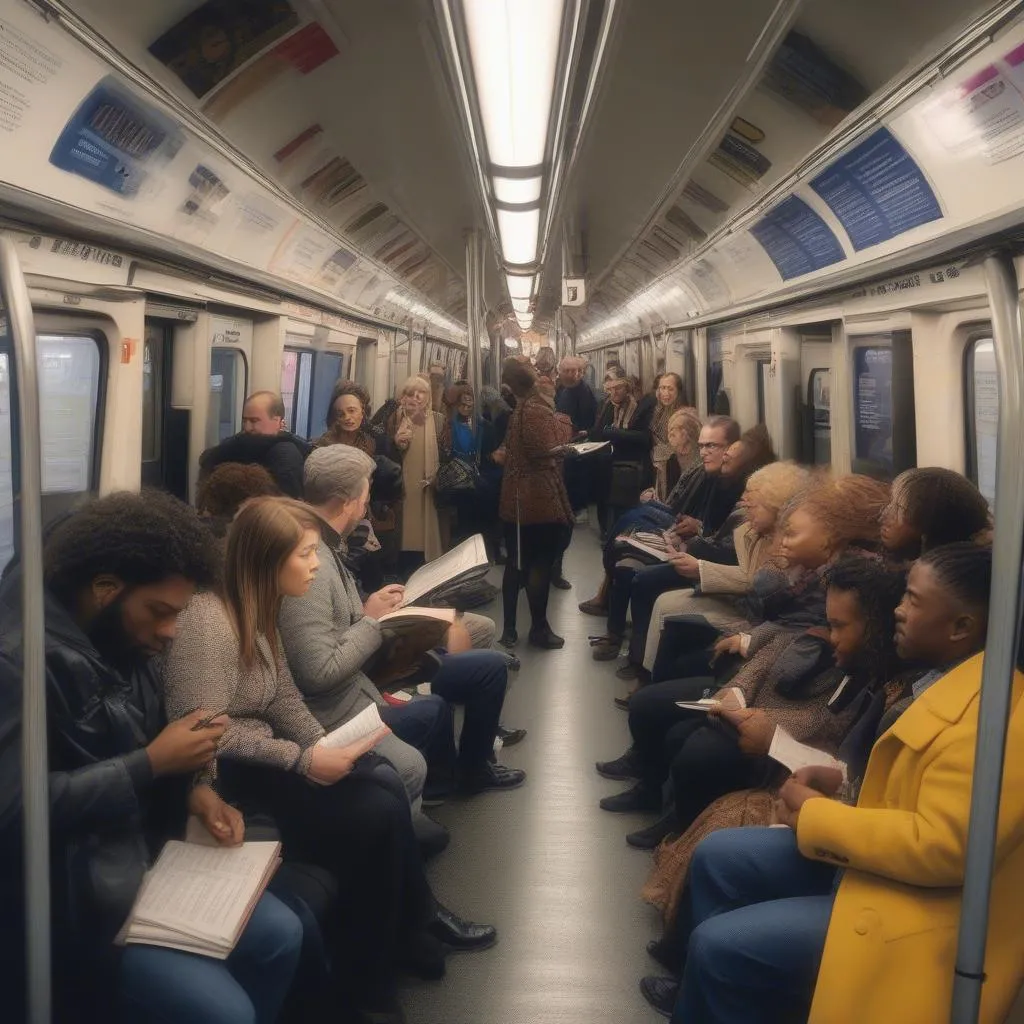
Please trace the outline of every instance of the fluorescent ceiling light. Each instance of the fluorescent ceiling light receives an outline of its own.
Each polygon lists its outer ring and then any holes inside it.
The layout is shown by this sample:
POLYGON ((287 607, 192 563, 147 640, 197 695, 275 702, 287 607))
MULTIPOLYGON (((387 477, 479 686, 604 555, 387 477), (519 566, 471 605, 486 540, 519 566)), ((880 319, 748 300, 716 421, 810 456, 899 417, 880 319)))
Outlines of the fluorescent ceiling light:
POLYGON ((530 299, 520 299, 512 298, 511 303, 512 307, 515 312, 521 314, 528 314, 530 307, 530 299))
POLYGON ((498 209, 496 215, 503 259, 510 264, 526 265, 533 263, 537 260, 540 217, 539 210, 516 212, 498 209))
POLYGON ((557 61, 565 0, 463 0, 465 23, 482 123, 486 137, 488 153, 491 163, 518 167, 539 165, 544 161, 557 69, 557 61))
POLYGON ((506 275, 506 279, 509 295, 511 299, 528 299, 533 295, 535 279, 535 276, 513 275, 506 275))
POLYGON ((521 179, 494 177, 492 183, 495 199, 500 202, 512 204, 525 204, 539 202, 541 193, 542 181, 541 177, 521 179))
POLYGON ((532 324, 532 317, 527 316, 525 317, 521 317, 517 316, 517 323, 522 330, 528 330, 532 324))

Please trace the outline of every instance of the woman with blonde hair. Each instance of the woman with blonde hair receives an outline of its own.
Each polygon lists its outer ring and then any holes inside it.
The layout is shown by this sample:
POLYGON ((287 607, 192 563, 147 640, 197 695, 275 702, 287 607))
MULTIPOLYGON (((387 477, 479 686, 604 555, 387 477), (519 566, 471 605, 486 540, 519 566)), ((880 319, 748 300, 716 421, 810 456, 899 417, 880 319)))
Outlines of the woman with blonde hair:
POLYGON ((323 745, 324 731, 309 711, 290 674, 276 626, 282 597, 304 595, 317 571, 321 522, 308 506, 287 498, 258 498, 242 506, 229 532, 222 592, 197 594, 182 614, 166 663, 165 699, 170 720, 207 708, 231 718, 218 747, 217 760, 196 779, 217 777, 219 791, 247 811, 269 812, 280 829, 287 854, 323 866, 337 877, 345 910, 336 920, 344 953, 335 963, 360 1010, 395 1014, 395 970, 404 961, 426 977, 443 974, 443 951, 438 943, 449 936, 423 873, 404 787, 392 768, 367 755, 388 730, 384 726, 355 743, 337 747, 323 745))
POLYGON ((435 482, 440 465, 449 458, 451 445, 450 425, 445 416, 432 410, 430 384, 420 375, 409 378, 398 391, 399 406, 385 424, 385 431, 392 441, 402 466, 405 495, 401 511, 400 542, 402 570, 408 573, 424 562, 434 560, 443 553, 441 527, 436 502, 435 482))

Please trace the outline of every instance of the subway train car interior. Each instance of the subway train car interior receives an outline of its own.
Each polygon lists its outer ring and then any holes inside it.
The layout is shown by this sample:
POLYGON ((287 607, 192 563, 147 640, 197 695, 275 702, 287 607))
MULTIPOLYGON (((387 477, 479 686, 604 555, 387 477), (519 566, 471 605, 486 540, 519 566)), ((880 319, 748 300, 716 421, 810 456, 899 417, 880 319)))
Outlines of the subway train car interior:
POLYGON ((0 976, 11 1021, 410 1024, 840 1024, 998 1024, 1024 1020, 1024 658, 1024 1, 1000 0, 203 0, 0 0, 0 976))

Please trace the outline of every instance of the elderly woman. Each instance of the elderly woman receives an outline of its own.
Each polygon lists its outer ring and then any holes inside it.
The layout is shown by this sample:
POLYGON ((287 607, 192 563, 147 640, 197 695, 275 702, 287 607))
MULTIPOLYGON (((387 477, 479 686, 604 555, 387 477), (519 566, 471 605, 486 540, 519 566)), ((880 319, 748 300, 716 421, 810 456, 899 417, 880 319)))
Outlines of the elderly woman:
POLYGON ((530 366, 511 359, 504 364, 502 381, 509 386, 517 401, 506 432, 504 470, 500 499, 500 516, 505 525, 507 557, 503 581, 504 628, 500 643, 511 648, 517 641, 517 608, 519 589, 524 582, 531 614, 530 644, 539 648, 556 649, 564 646, 564 639, 553 632, 547 620, 547 607, 552 577, 565 528, 571 525, 573 518, 563 479, 561 456, 552 450, 570 440, 574 431, 568 418, 554 412, 552 399, 538 390, 536 373, 530 366))
POLYGON ((442 461, 449 457, 451 444, 449 424, 443 415, 430 409, 431 391, 429 383, 422 376, 413 376, 399 389, 397 410, 386 421, 385 432, 392 442, 402 466, 405 498, 402 509, 400 529, 401 543, 401 566, 407 573, 421 564, 439 557, 443 550, 438 513, 435 501, 435 479, 442 461))

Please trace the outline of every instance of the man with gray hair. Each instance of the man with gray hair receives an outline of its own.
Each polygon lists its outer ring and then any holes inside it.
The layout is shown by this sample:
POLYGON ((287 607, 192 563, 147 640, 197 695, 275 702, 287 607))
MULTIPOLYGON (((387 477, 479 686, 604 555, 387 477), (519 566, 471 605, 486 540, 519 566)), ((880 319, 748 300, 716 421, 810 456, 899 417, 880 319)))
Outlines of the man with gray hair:
POLYGON ((440 654, 430 696, 418 696, 398 708, 385 702, 363 668, 382 645, 381 616, 400 607, 405 589, 391 584, 361 600, 356 584, 339 552, 345 536, 363 516, 375 463, 361 451, 346 445, 333 445, 314 450, 305 465, 305 497, 325 524, 319 549, 320 569, 304 598, 285 598, 279 616, 279 629, 291 671, 313 714, 329 731, 375 702, 393 733, 374 749, 393 764, 404 778, 415 812, 424 787, 424 755, 434 782, 449 788, 453 783, 465 793, 514 788, 524 782, 525 772, 490 763, 507 683, 507 659, 497 652, 472 650, 467 632, 457 621, 449 633, 449 648, 462 653, 440 654), (455 749, 451 703, 463 704, 466 712, 457 755, 455 749))

